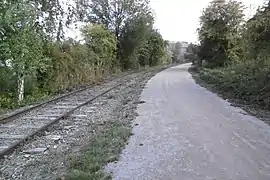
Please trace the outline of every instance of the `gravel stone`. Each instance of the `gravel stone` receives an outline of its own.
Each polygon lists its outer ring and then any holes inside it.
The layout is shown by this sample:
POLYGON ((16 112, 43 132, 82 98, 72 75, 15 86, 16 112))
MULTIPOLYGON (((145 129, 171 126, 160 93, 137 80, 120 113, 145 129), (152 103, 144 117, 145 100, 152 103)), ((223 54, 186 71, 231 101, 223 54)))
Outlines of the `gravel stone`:
MULTIPOLYGON (((68 165, 71 158, 80 154, 80 150, 87 146, 88 137, 93 135, 95 133, 94 124, 101 124, 106 121, 116 120, 123 121, 130 121, 136 117, 136 106, 135 102, 139 101, 139 96, 143 86, 158 70, 136 73, 96 86, 84 93, 84 96, 90 98, 123 81, 123 85, 118 87, 107 94, 94 100, 94 102, 86 105, 74 111, 72 115, 59 121, 59 123, 53 125, 42 135, 36 136, 17 149, 17 150, 0 160, 0 180, 51 180, 56 178, 65 173, 68 169, 68 165), (37 150, 41 153, 36 153, 26 154, 25 152, 33 149, 37 150), (128 104, 123 103, 128 99, 128 104)), ((52 105, 45 105, 42 110, 35 110, 26 114, 30 117, 35 116, 40 112, 52 111, 52 105)), ((14 125, 23 124, 23 119, 19 118, 19 119, 10 123, 14 125)), ((37 125, 36 122, 29 121, 28 125, 37 125)), ((81 98, 72 97, 73 101, 76 101, 81 98)), ((65 100, 61 100, 58 102, 66 102, 65 100)))
POLYGON ((53 140, 54 142, 58 142, 62 137, 59 135, 48 135, 47 138, 53 140))
MULTIPOLYGON (((31 149, 24 151, 24 153, 33 154, 41 153, 45 152, 48 148, 33 148, 35 149, 31 149)), ((24 156, 25 158, 25 155, 24 156)))

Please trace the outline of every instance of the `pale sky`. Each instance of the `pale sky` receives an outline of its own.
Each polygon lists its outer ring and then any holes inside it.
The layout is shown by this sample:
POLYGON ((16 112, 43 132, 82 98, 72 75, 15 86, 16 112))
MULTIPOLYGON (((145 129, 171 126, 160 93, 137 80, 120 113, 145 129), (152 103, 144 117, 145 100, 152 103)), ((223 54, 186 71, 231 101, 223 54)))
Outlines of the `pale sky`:
MULTIPOLYGON (((203 8, 207 7, 208 3, 212 0, 151 0, 151 6, 156 14, 156 21, 155 26, 161 33, 164 39, 172 41, 184 41, 193 42, 197 41, 196 29, 198 28, 199 18, 202 12, 203 8)), ((241 0, 247 7, 252 6, 246 10, 246 14, 249 15, 254 13, 257 7, 263 5, 264 0, 241 0)))

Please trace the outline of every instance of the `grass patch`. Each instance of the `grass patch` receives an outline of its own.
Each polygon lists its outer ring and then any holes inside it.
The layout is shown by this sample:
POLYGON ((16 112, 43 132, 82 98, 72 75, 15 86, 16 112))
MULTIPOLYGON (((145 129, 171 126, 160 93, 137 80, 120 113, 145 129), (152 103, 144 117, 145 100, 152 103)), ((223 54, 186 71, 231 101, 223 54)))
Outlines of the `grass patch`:
POLYGON ((4 114, 9 110, 6 109, 0 109, 0 115, 4 114))
POLYGON ((217 69, 202 69, 199 75, 201 79, 210 84, 221 93, 227 97, 242 100, 246 104, 255 104, 266 110, 270 110, 270 92, 269 94, 270 86, 269 78, 270 76, 270 67, 261 68, 254 64, 240 64, 235 66, 217 69))
POLYGON ((255 64, 240 64, 234 66, 222 68, 213 69, 201 68, 203 69, 190 68, 189 71, 197 83, 213 92, 218 93, 222 98, 227 99, 231 102, 233 106, 239 106, 241 107, 253 115, 257 116, 263 120, 270 125, 270 92, 270 84, 269 80, 270 74, 270 67, 260 68, 255 64))
POLYGON ((128 140, 131 135, 131 127, 129 122, 109 121, 102 124, 95 125, 94 130, 95 128, 95 134, 89 140, 87 147, 83 148, 83 150, 80 155, 75 156, 71 158, 71 162, 69 168, 69 173, 59 179, 72 180, 102 180, 111 179, 111 176, 105 172, 104 173, 103 167, 108 163, 117 161, 122 150, 125 146, 128 140))

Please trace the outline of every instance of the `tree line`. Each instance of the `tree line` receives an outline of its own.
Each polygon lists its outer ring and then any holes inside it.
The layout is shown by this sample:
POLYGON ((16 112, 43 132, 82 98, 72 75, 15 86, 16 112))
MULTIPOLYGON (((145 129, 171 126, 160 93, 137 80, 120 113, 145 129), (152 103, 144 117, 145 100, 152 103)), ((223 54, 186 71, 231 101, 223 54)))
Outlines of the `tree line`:
POLYGON ((269 79, 270 75, 270 28, 270 0, 258 8, 254 16, 249 19, 245 19, 244 12, 245 7, 241 2, 233 0, 213 0, 203 12, 200 18, 200 26, 198 30, 199 44, 193 46, 190 50, 193 52, 191 57, 193 61, 200 73, 201 78, 214 86, 218 90, 229 97, 243 100, 247 103, 258 105, 263 108, 270 109, 270 83, 269 79))
POLYGON ((169 58, 166 52, 166 43, 158 31, 154 27, 154 13, 151 9, 148 0, 93 0, 89 1, 77 0, 66 1, 62 0, 6 0, 0 2, 0 108, 13 108, 23 104, 29 102, 85 84, 98 80, 106 75, 129 69, 134 69, 144 66, 154 66, 159 64, 168 62, 169 58), (78 41, 70 38, 66 38, 64 30, 71 26, 80 23, 86 24, 80 30, 84 41, 78 41))

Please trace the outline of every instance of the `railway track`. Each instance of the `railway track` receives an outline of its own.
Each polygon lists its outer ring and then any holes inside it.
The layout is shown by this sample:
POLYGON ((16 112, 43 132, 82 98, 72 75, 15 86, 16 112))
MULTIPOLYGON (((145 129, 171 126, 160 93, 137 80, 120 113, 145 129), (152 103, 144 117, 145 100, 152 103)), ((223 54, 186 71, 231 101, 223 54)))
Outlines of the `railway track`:
POLYGON ((13 151, 19 146, 29 140, 34 136, 44 131, 54 124, 58 122, 62 119, 69 116, 76 110, 113 90, 129 81, 133 78, 134 73, 121 78, 117 79, 107 83, 105 88, 103 87, 104 90, 98 94, 96 92, 98 91, 95 87, 87 88, 72 92, 65 95, 38 105, 19 112, 11 115, 2 119, 0 126, 0 158, 2 158, 13 151))

